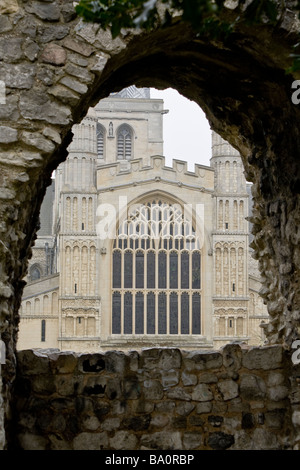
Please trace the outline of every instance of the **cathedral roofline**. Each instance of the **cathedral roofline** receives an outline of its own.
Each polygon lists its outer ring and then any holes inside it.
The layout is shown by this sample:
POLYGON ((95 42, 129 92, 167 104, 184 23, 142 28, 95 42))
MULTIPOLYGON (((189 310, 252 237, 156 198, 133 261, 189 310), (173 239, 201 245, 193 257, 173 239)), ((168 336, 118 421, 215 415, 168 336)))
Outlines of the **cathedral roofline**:
POLYGON ((181 160, 173 159, 173 163, 172 167, 165 165, 165 156, 154 155, 150 157, 149 165, 145 165, 142 158, 129 161, 123 160, 107 164, 98 165, 97 170, 97 184, 98 190, 112 190, 112 188, 117 188, 134 185, 143 184, 151 182, 163 182, 180 186, 187 186, 192 189, 207 191, 212 192, 214 189, 214 169, 205 165, 195 164, 195 172, 187 170, 187 162, 181 160), (114 178, 123 177, 122 184, 114 178))

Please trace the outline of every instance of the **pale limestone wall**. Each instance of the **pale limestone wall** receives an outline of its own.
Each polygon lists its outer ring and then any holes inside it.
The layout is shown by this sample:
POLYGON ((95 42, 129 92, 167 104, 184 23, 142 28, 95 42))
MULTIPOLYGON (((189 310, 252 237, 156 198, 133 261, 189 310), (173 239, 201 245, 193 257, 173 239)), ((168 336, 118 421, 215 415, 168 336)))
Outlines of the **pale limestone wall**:
POLYGON ((293 364, 291 355, 280 346, 257 348, 229 344, 218 351, 182 351, 172 348, 148 349, 126 353, 111 351, 94 355, 42 350, 19 352, 17 356, 19 374, 13 427, 16 438, 16 450, 147 450, 172 451, 215 450, 299 450, 299 421, 300 405, 298 376, 300 367, 293 364))
POLYGON ((95 113, 99 121, 105 127, 108 137, 106 141, 105 156, 104 160, 106 164, 115 162, 117 156, 116 151, 116 137, 119 126, 125 122, 132 128, 134 136, 133 141, 133 159, 142 158, 147 164, 151 155, 163 155, 163 133, 162 118, 164 113, 162 100, 154 99, 150 100, 138 99, 126 99, 118 97, 102 99, 93 110, 93 114, 95 113), (112 125, 112 132, 110 135, 109 128, 110 122, 112 125))
POLYGON ((60 310, 59 301, 59 275, 56 274, 51 276, 45 277, 37 281, 29 282, 24 289, 20 311, 20 314, 22 319, 18 334, 18 348, 22 349, 43 347, 58 347, 59 315, 60 310), (44 336, 42 340, 42 322, 44 322, 44 336))

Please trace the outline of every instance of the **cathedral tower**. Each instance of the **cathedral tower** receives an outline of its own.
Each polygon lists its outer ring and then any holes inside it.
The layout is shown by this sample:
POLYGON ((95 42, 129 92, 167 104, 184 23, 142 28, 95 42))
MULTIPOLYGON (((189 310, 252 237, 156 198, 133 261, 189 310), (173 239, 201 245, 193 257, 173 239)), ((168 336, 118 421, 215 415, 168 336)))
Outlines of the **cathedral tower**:
POLYGON ((214 229, 212 236, 214 263, 214 291, 213 306, 214 328, 214 340, 221 345, 231 340, 239 339, 248 340, 248 285, 249 229, 247 220, 248 212, 248 196, 242 161, 239 152, 213 131, 212 136, 212 152, 211 165, 215 171, 215 183, 214 200, 215 204, 214 229))
POLYGON ((69 154, 67 160, 58 167, 56 178, 57 182, 56 203, 56 217, 59 227, 59 258, 58 262, 60 275, 60 306, 61 310, 58 343, 62 350, 70 348, 77 350, 76 343, 82 349, 94 347, 99 343, 100 327, 100 302, 97 279, 97 241, 95 225, 95 218, 97 198, 96 183, 96 167, 98 158, 97 139, 97 120, 94 112, 92 109, 81 123, 73 127, 74 136, 68 150, 69 154))

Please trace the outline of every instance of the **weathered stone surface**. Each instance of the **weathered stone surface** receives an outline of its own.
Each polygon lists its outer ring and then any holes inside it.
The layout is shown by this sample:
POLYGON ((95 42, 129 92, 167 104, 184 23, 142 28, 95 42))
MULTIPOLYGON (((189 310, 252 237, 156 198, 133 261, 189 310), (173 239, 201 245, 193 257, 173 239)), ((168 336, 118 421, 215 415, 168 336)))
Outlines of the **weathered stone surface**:
POLYGON ((5 126, 0 126, 0 143, 9 143, 16 142, 18 139, 18 133, 16 129, 5 126))
POLYGON ((167 388, 172 387, 178 384, 179 380, 179 373, 178 371, 170 370, 162 373, 162 384, 164 388, 167 388))
POLYGON ((253 348, 248 351, 245 351, 243 355, 243 364, 245 368, 251 369, 255 369, 257 368, 266 370, 279 368, 282 363, 282 353, 283 351, 281 346, 274 346, 268 349, 260 348, 253 348))
POLYGON ((1 0, 0 7, 0 14, 12 14, 18 12, 19 8, 19 6, 17 0, 1 0))
POLYGON ((58 21, 60 17, 60 9, 58 5, 54 3, 48 3, 32 2, 31 6, 29 6, 25 9, 31 13, 34 13, 37 17, 43 20, 52 21, 58 21))
POLYGON ((223 398, 225 401, 230 400, 237 397, 239 394, 238 384, 232 380, 223 380, 225 381, 220 381, 218 384, 218 388, 221 393, 223 398))
POLYGON ((10 31, 14 28, 13 27, 8 17, 1 15, 0 20, 0 33, 2 33, 10 31))
POLYGON ((163 387, 161 383, 157 380, 145 380, 143 384, 144 390, 144 395, 146 400, 158 400, 162 398, 163 396, 163 387))
POLYGON ((222 367, 221 366, 223 362, 223 359, 221 354, 217 352, 205 352, 203 353, 194 353, 194 355, 189 357, 193 357, 193 361, 194 361, 198 370, 211 369, 222 367))
POLYGON ((264 398, 266 394, 266 385, 264 381, 260 377, 253 375, 245 375, 241 378, 240 389, 240 390, 242 397, 255 400, 258 399, 264 398))
POLYGON ((84 432, 80 434, 74 439, 73 449, 76 450, 100 450, 104 448, 107 448, 108 442, 108 437, 106 432, 94 434, 96 433, 93 433, 84 432))
POLYGON ((221 432, 214 432, 216 433, 211 433, 208 439, 208 444, 212 449, 217 450, 224 450, 230 448, 234 443, 234 436, 221 432))
POLYGON ((94 50, 93 47, 92 47, 81 41, 79 41, 69 38, 67 38, 64 42, 64 47, 80 54, 86 57, 88 57, 92 54, 94 50))
POLYGON ((208 401, 213 399, 213 394, 209 386, 205 384, 200 384, 195 387, 194 388, 192 392, 192 400, 199 401, 208 401))
POLYGON ((180 432, 157 432, 155 433, 142 436, 141 441, 141 448, 147 449, 160 450, 182 450, 182 444, 180 432))
POLYGON ((55 146, 52 141, 50 141, 37 132, 28 132, 24 131, 22 135, 22 139, 24 143, 37 149, 43 152, 49 153, 53 151, 55 147, 55 146))
POLYGON ((42 62, 61 66, 65 64, 67 59, 67 55, 66 50, 62 47, 54 43, 49 43, 51 44, 47 44, 41 54, 40 59, 42 62))
POLYGON ((45 94, 39 93, 30 94, 22 95, 20 101, 20 111, 23 118, 31 120, 40 120, 45 121, 49 124, 64 125, 70 122, 71 116, 70 108, 51 102, 45 94))
POLYGON ((115 433, 114 437, 110 438, 109 440, 109 444, 112 449, 123 450, 135 450, 138 442, 137 438, 134 434, 130 434, 125 431, 119 431, 115 433))
POLYGON ((0 79, 4 81, 7 88, 25 89, 29 89, 33 86, 35 73, 35 68, 30 64, 11 64, 3 63, 2 65, 1 63, 0 79))
POLYGON ((67 76, 64 76, 60 81, 60 83, 64 85, 74 91, 80 94, 84 94, 87 92, 88 88, 86 85, 75 79, 67 76))
POLYGON ((8 42, 7 40, 3 38, 4 39, 0 39, 0 60, 4 60, 6 62, 16 62, 20 60, 23 56, 22 46, 23 42, 23 38, 11 38, 8 42))
POLYGON ((191 374, 184 372, 183 372, 181 377, 183 385, 187 386, 190 385, 196 385, 198 380, 196 375, 195 374, 191 374))

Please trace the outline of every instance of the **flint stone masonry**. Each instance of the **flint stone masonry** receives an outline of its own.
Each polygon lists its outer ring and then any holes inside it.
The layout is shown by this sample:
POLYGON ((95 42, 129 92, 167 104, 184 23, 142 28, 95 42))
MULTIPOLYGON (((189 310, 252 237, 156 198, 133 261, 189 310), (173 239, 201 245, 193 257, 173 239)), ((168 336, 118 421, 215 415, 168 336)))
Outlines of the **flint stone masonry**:
MULTIPOLYGON (((173 88, 200 105, 206 114, 212 129, 240 151, 248 180, 253 182, 252 190, 254 205, 251 217, 254 255, 258 259, 263 283, 261 295, 268 307, 270 320, 265 330, 269 344, 283 344, 288 350, 299 336, 300 304, 299 267, 300 263, 299 132, 300 110, 291 100, 293 81, 300 78, 299 72, 285 73, 292 64, 291 49, 298 41, 299 21, 292 2, 286 1, 275 29, 266 22, 249 28, 241 10, 234 38, 224 43, 223 38, 210 42, 209 37, 199 37, 178 16, 166 27, 143 33, 139 31, 124 31, 113 41, 109 31, 102 31, 98 25, 87 25, 75 15, 73 1, 1 0, 0 5, 0 81, 5 84, 7 105, 0 107, 1 146, 0 169, 0 333, 7 350, 6 365, 1 371, 0 424, 0 448, 6 448, 12 437, 5 435, 4 428, 9 429, 10 407, 14 402, 13 387, 16 371, 16 342, 19 318, 18 314, 28 263, 37 228, 40 206, 53 171, 67 156, 67 149, 72 139, 71 128, 85 116, 90 106, 94 106, 101 99, 132 84, 142 87, 173 88), (43 140, 38 135, 54 141, 55 149, 43 140), (71 64, 80 67, 75 76, 71 64)), ((187 374, 196 375, 209 367, 220 367, 218 355, 209 360, 201 358, 193 369, 193 360, 188 359, 187 374)), ((256 429, 252 436, 258 446, 276 446, 276 435, 264 429, 256 429)), ((219 432, 210 436, 211 447, 232 446, 231 439, 219 432)), ((251 446, 253 442, 243 430, 235 438, 235 445, 251 446)), ((107 442, 118 442, 119 447, 128 445, 126 431, 120 431, 107 442)), ((236 357, 228 368, 232 381, 240 369, 240 357, 236 357)), ((243 386, 262 392, 259 379, 248 378, 243 386)), ((182 381, 175 385, 176 396, 191 397, 182 381)), ((189 438, 175 432, 168 437, 172 443, 187 442, 189 438)), ((35 447, 44 446, 45 439, 35 434, 35 447)), ((226 21, 236 14, 229 7, 226 11, 226 21)), ((138 437, 130 436, 130 446, 137 445, 138 437)), ((23 435, 24 442, 33 441, 28 435, 23 435)), ((254 377, 256 369, 252 367, 248 375, 254 377)), ((54 434, 50 442, 59 446, 54 434)), ((87 438, 83 434, 78 446, 87 438)), ((77 426, 74 419, 70 428, 77 426)), ((157 441, 154 435, 151 446, 157 441)), ((146 409, 148 404, 138 404, 146 409)), ((282 1, 277 4, 282 10, 282 1)), ((200 441, 191 439, 196 444, 200 441)))
POLYGON ((211 352, 186 352, 175 349, 150 349, 139 352, 122 353, 110 352, 94 354, 78 354, 53 350, 21 350, 17 355, 18 378, 16 382, 14 431, 17 438, 15 445, 17 449, 30 450, 150 450, 247 450, 260 449, 269 450, 298 449, 300 445, 298 430, 300 421, 300 400, 299 387, 300 367, 292 364, 290 355, 280 346, 252 348, 230 344, 221 349, 217 356, 211 352), (233 380, 228 362, 228 355, 234 359, 242 359, 233 380), (200 363, 211 364, 209 369, 198 368, 200 363), (195 378, 192 383, 185 378, 191 375, 195 378), (252 358, 252 363, 246 361, 250 354, 252 358))

